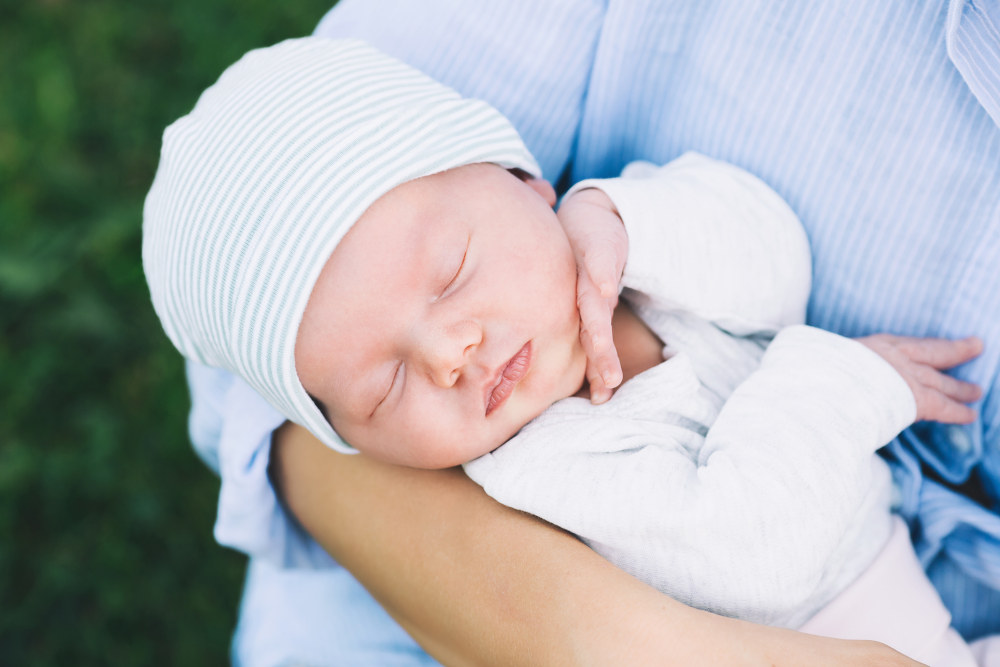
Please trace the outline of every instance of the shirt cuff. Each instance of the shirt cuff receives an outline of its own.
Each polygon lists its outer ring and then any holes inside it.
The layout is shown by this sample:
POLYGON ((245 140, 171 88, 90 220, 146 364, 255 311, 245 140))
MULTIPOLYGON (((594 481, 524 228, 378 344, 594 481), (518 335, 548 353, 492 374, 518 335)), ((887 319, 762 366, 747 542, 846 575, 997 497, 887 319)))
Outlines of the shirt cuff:
POLYGON ((234 378, 225 397, 222 416, 223 423, 219 440, 218 457, 221 486, 214 535, 219 543, 283 568, 321 568, 337 566, 335 562, 282 507, 268 476, 268 468, 272 434, 286 419, 240 378, 234 378))

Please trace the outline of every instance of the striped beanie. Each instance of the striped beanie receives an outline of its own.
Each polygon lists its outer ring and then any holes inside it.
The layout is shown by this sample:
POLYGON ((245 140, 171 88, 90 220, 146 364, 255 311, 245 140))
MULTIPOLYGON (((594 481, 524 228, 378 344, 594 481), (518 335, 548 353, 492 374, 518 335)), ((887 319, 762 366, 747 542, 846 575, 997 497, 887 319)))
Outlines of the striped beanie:
POLYGON ((355 451, 338 437, 300 383, 293 358, 298 327, 314 284, 339 240, 376 199, 401 183, 467 164, 489 162, 539 175, 539 168, 508 120, 483 101, 467 99, 416 70, 357 41, 302 38, 251 52, 226 70, 217 82, 204 92, 191 112, 165 129, 159 167, 144 206, 142 259, 155 310, 170 340, 185 357, 237 374, 289 419, 304 426, 328 446, 341 451, 355 451))

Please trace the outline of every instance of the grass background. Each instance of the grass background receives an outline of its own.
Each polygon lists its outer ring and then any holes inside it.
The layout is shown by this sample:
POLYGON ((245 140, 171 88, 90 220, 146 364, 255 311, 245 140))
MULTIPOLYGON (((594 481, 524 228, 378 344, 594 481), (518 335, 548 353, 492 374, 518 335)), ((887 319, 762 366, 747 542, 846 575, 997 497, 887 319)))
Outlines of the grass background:
POLYGON ((150 307, 140 264, 141 206, 156 167, 162 129, 193 106, 198 94, 246 50, 310 32, 334 0, 296 0, 286 3, 257 0, 141 0, 135 3, 107 0, 0 0, 0 375, 3 392, 0 402, 0 665, 224 665, 246 561, 214 543, 211 534, 219 481, 198 461, 186 437, 187 396, 181 360, 165 338, 150 307))

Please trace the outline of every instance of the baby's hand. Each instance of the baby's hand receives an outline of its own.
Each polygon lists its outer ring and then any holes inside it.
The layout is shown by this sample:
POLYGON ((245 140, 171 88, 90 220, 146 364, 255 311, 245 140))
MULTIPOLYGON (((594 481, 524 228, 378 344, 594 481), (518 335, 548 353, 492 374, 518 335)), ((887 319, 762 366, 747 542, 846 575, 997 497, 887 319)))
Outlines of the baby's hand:
POLYGON ((975 337, 954 340, 897 336, 886 334, 879 334, 856 339, 881 356, 899 373, 909 386, 915 398, 917 409, 916 421, 931 420, 940 422, 961 424, 975 422, 976 412, 965 404, 978 400, 982 393, 978 386, 946 375, 940 371, 960 365, 978 356, 983 350, 982 341, 975 337))
POLYGON ((611 397, 612 391, 622 380, 622 369, 612 335, 612 316, 618 301, 618 286, 624 267, 628 250, 628 240, 624 226, 610 199, 598 189, 584 189, 573 194, 562 203, 557 214, 575 254, 578 270, 577 299, 581 320, 581 341, 587 356, 587 375, 592 403, 603 403, 611 397))

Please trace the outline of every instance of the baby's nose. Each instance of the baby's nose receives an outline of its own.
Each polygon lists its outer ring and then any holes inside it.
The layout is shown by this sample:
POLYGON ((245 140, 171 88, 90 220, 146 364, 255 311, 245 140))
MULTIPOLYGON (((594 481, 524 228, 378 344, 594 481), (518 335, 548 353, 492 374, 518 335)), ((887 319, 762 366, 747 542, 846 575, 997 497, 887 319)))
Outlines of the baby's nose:
POLYGON ((428 372, 433 382, 440 387, 447 388, 454 386, 471 360, 473 352, 482 340, 482 331, 478 324, 469 320, 465 320, 429 330, 423 349, 428 372))

